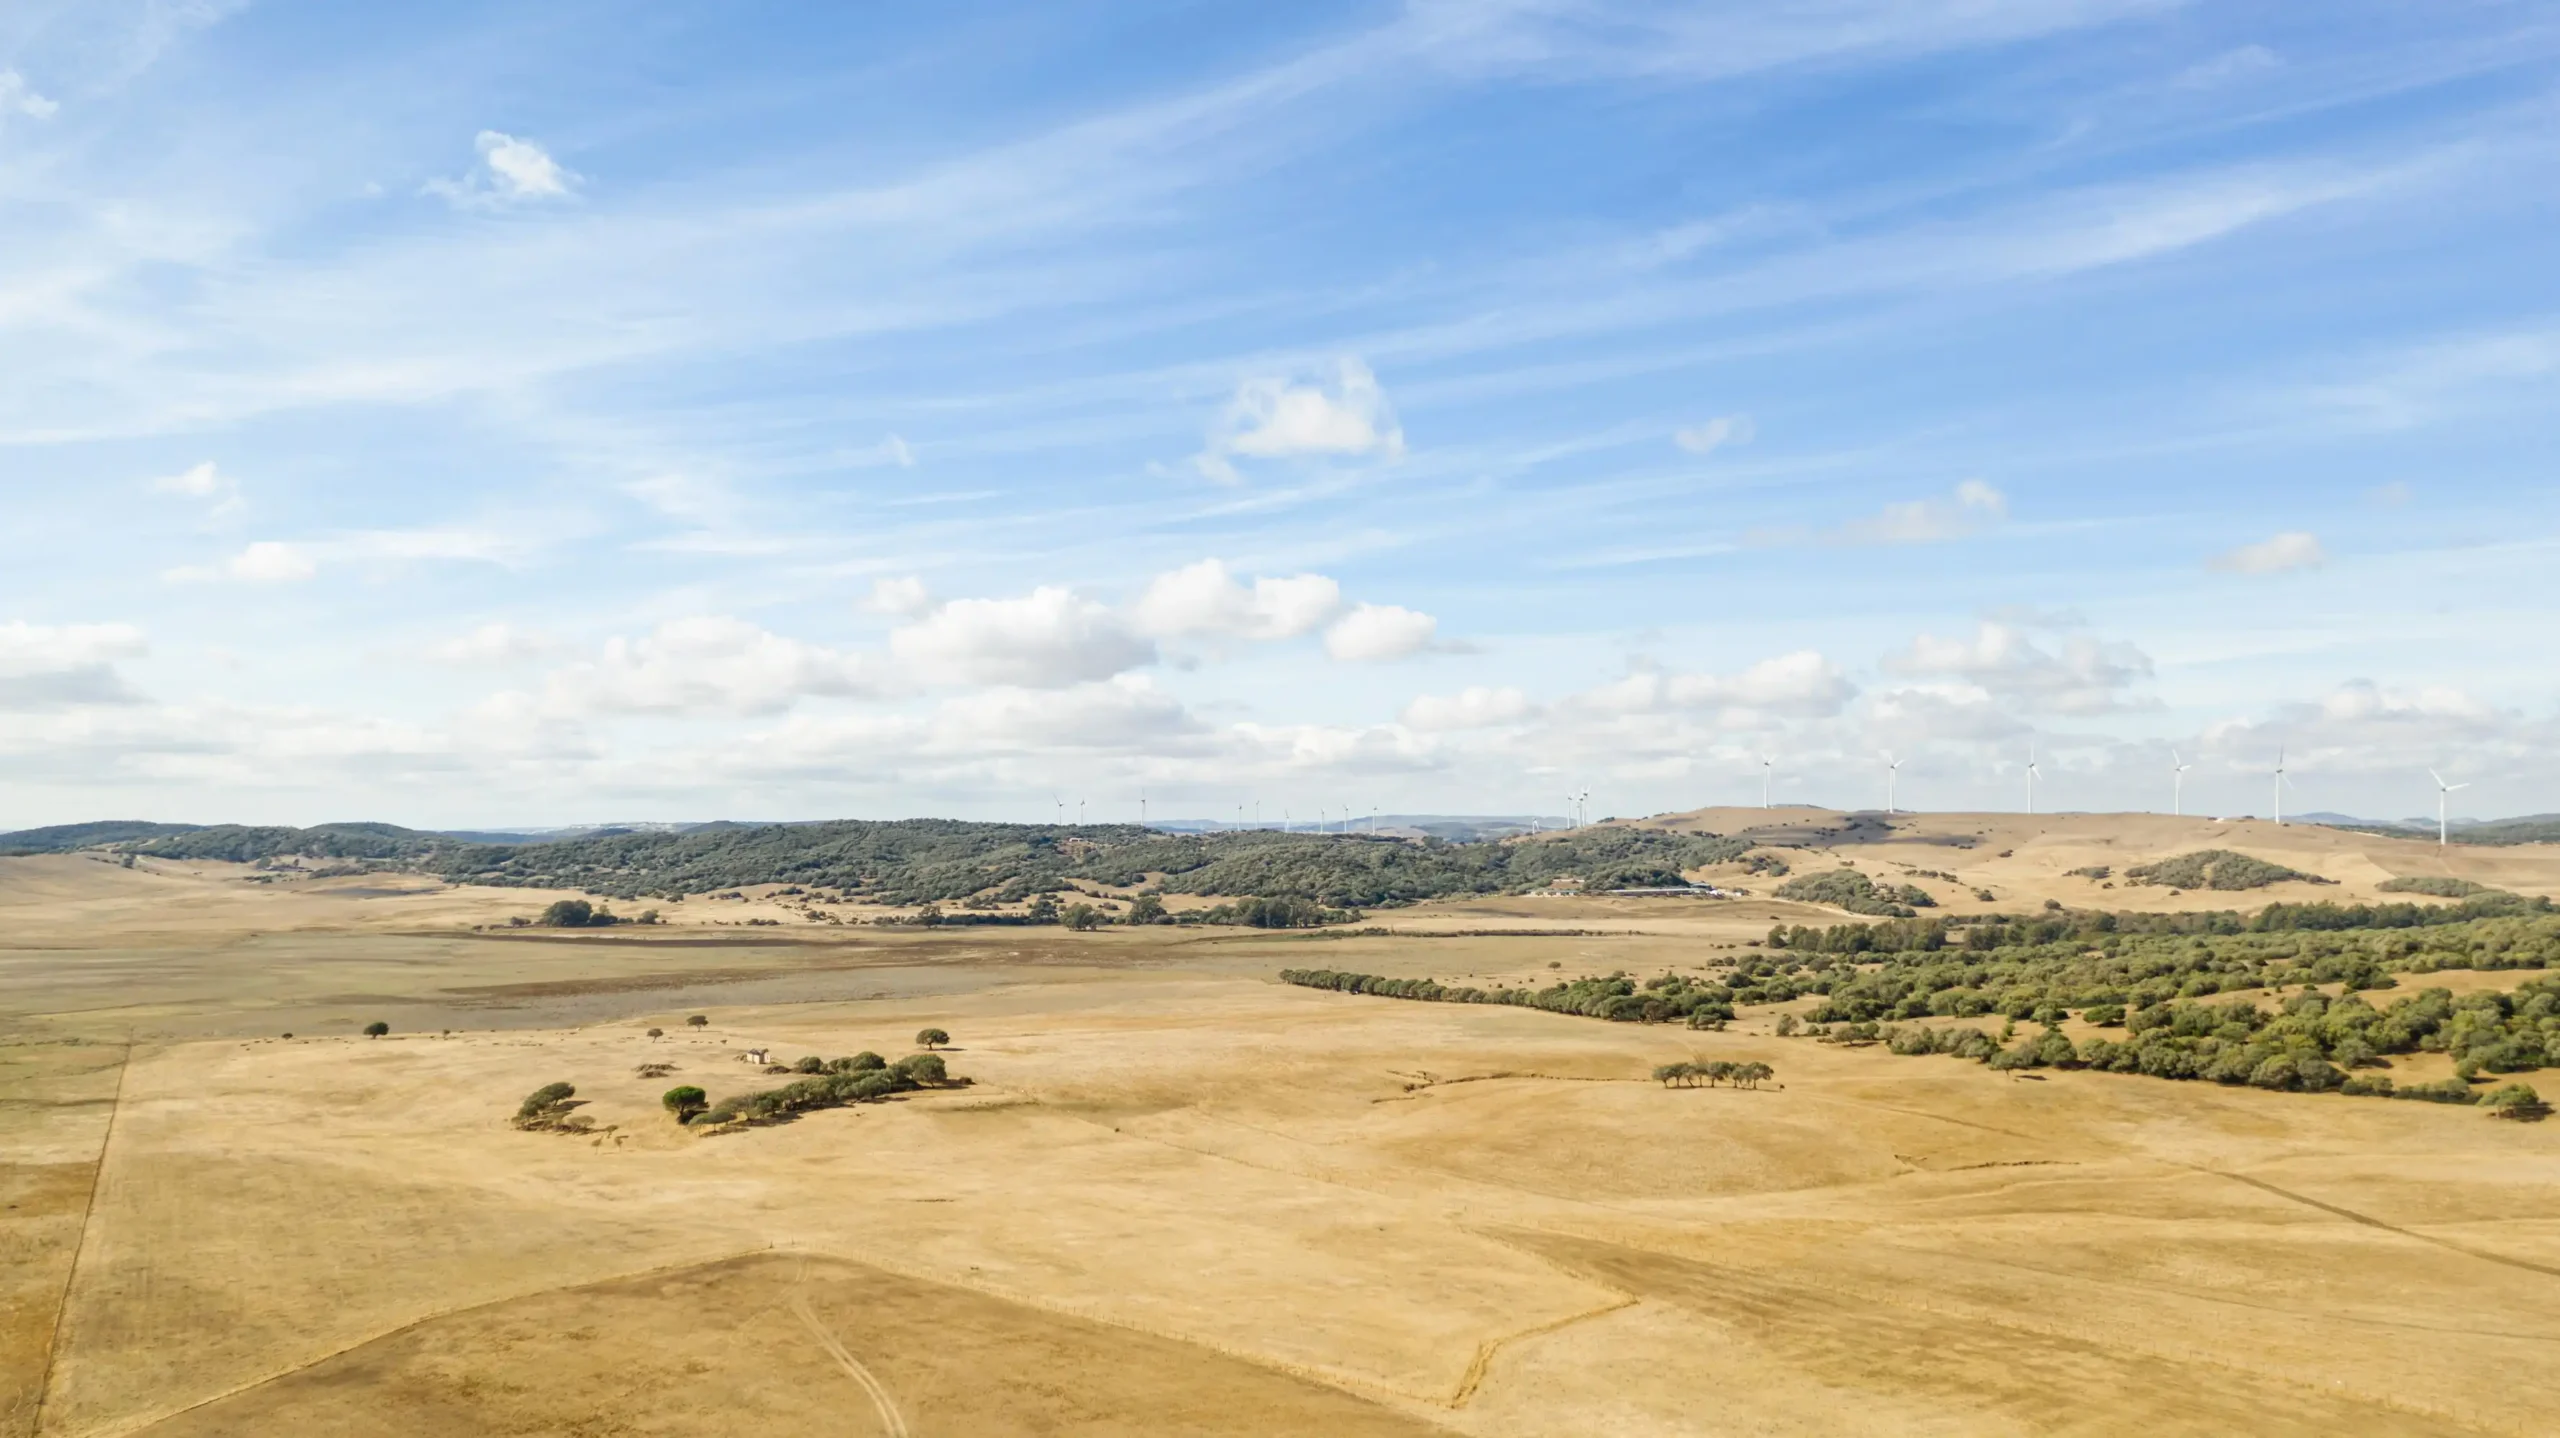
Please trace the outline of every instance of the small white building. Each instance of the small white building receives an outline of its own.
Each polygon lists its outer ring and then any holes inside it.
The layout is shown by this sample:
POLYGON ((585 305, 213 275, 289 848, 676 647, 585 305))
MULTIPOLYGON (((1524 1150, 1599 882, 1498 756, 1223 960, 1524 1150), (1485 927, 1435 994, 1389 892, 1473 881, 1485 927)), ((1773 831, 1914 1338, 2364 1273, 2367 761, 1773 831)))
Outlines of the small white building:
POLYGON ((742 1056, 742 1061, 759 1066, 770 1064, 769 1050, 761 1048, 753 1048, 746 1051, 742 1056))

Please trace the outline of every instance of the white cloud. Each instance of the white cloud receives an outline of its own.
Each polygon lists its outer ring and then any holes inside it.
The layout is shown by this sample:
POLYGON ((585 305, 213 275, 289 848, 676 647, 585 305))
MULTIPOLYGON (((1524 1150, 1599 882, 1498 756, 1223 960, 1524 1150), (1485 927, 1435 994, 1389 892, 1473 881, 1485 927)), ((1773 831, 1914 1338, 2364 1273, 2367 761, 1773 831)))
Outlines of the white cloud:
POLYGON ((99 663, 140 656, 148 651, 147 639, 141 630, 128 624, 84 624, 45 626, 12 621, 0 625, 0 673, 24 673, 99 663))
POLYGON ((155 478, 149 483, 153 491, 213 502, 211 512, 219 516, 236 512, 244 505, 237 482, 220 471, 213 461, 204 461, 176 474, 155 478))
POLYGON ((184 566, 166 571, 163 577, 174 584, 228 581, 258 584, 278 584, 308 580, 317 573, 317 563, 303 548, 281 541, 257 541, 217 566, 184 566))
POLYGON ((1326 632, 1325 648, 1334 659, 1351 662, 1382 662, 1406 657, 1431 647, 1439 623, 1433 616, 1399 606, 1362 603, 1336 621, 1326 632))
POLYGON ((957 599, 889 635, 891 652, 907 670, 930 682, 1053 688, 1105 678, 1153 661, 1155 649, 1110 609, 1062 587, 1044 586, 1019 599, 957 599))
POLYGON ((2272 574, 2320 566, 2327 558, 2316 536, 2305 531, 2287 531, 2257 543, 2240 546, 2208 559, 2208 567, 2221 572, 2255 575, 2272 574))
POLYGON ((1448 731, 1489 727, 1515 722, 1530 714, 1532 708, 1521 689, 1506 687, 1471 686, 1452 696, 1419 696, 1407 705, 1401 717, 1405 726, 1422 731, 1448 731))
POLYGON ((1816 650, 1802 650, 1760 661, 1734 676, 1699 674, 1671 676, 1665 686, 1665 698, 1678 707, 1693 708, 1713 705, 1800 717, 1825 717, 1837 713, 1856 691, 1841 671, 1816 650))
POLYGON ((1201 474, 1226 484, 1241 481, 1233 462, 1234 458, 1273 459, 1307 456, 1353 457, 1402 454, 1404 437, 1374 375, 1359 359, 1340 359, 1330 391, 1320 383, 1302 384, 1278 376, 1245 380, 1229 403, 1194 466, 1201 474))
POLYGON ((1038 691, 1006 687, 956 697, 937 708, 930 748, 966 754, 990 750, 1129 750, 1192 732, 1199 727, 1178 701, 1154 687, 1144 675, 1123 675, 1104 681, 1038 691))
POLYGON ((13 69, 0 69, 0 115, 12 113, 40 120, 51 119, 59 109, 58 103, 38 93, 13 69))
POLYGON ((486 623, 464 635, 429 646, 425 656, 434 662, 458 666, 497 666, 543 657, 558 651, 558 644, 544 635, 503 620, 486 623))
POLYGON ((612 638, 598 658, 555 670, 546 683, 543 711, 557 716, 597 712, 754 714, 780 711, 806 695, 846 696, 878 692, 876 665, 863 657, 779 636, 747 622, 726 616, 707 616, 663 622, 651 634, 636 640, 612 638))
POLYGON ((1943 638, 1922 633, 1904 652, 1886 657, 1884 667, 1891 673, 1925 679, 1951 680, 1975 687, 1985 695, 2025 707, 2064 714, 2087 715, 2150 707, 2128 696, 2128 689, 2153 675, 2151 658, 2129 643, 2101 641, 2085 635, 2070 635, 2054 651, 2042 647, 2018 625, 1986 620, 1970 638, 1943 638))
POLYGON ((1232 576, 1223 562, 1213 558, 1157 575, 1134 607, 1134 618, 1141 631, 1161 637, 1216 636, 1258 640, 1287 639, 1314 631, 1341 610, 1339 584, 1325 576, 1309 574, 1281 577, 1257 577, 1249 588, 1232 576))
POLYGON ((868 613, 909 618, 923 615, 934 606, 929 590, 921 579, 913 576, 895 576, 876 578, 869 593, 859 606, 868 613))
POLYGON ((14 621, 0 626, 0 711, 23 713, 99 705, 122 705, 140 702, 111 665, 114 660, 136 657, 148 650, 143 633, 132 626, 120 624, 40 626, 14 621))
POLYGON ((1713 418, 1700 425, 1675 431, 1673 438, 1679 449, 1703 458, 1726 446, 1748 443, 1755 436, 1756 428, 1748 415, 1738 414, 1713 418))
POLYGON ((1963 537, 2006 518, 2008 508, 2004 494, 1981 479, 1969 479, 1960 483, 1949 497, 1890 504, 1875 515, 1848 523, 1822 537, 1831 542, 1847 544, 1903 544, 1936 542, 1963 537))
POLYGON ((482 164, 458 179, 433 180, 424 188, 460 207, 487 208, 568 197, 579 177, 559 164, 540 144, 493 130, 484 130, 474 139, 482 164))

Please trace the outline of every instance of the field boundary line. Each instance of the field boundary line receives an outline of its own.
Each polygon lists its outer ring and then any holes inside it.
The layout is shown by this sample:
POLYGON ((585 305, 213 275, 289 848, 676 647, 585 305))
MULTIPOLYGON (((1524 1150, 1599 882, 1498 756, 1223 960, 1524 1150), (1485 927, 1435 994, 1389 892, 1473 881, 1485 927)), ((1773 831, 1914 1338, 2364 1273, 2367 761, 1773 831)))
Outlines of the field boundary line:
POLYGON ((2325 1212, 2348 1221, 2442 1248, 2482 1261, 2503 1265, 2552 1277, 2560 1277, 2560 1268, 2478 1249, 2456 1241, 2408 1228, 2353 1210, 2286 1189, 2272 1183, 2232 1171, 2212 1169, 2199 1170, 2236 1181, 2273 1195, 2325 1212))
POLYGON ((771 1242, 706 1257, 682 1260, 576 1282, 554 1285, 447 1307, 408 1320, 309 1359, 268 1372, 182 1406, 145 1417, 123 1427, 105 1431, 119 1438, 142 1432, 180 1416, 270 1384, 382 1340, 392 1338, 437 1320, 534 1297, 650 1277, 654 1274, 676 1273, 772 1252, 771 1242))
POLYGON ((110 1104, 79 1231, 46 1342, 46 1357, 36 1396, 29 1432, 30 1438, 41 1438, 50 1388, 56 1368, 61 1341, 100 1191, 103 1185, 109 1153, 129 1074, 134 1044, 129 1035, 121 1063, 116 1090, 110 1104))

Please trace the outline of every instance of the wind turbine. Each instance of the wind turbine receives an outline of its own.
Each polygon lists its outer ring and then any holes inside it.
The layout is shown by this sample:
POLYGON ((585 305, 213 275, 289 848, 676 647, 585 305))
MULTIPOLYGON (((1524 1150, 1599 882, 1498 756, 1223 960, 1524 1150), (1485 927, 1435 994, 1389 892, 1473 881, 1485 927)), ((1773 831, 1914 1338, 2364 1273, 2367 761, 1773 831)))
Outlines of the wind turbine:
POLYGON ((2469 781, 2459 784, 2448 785, 2439 774, 2429 768, 2430 777, 2435 781, 2439 791, 2439 848, 2446 847, 2448 830, 2447 801, 2449 793, 2469 786, 2469 781))
POLYGON ((2284 748, 2280 746, 2277 762, 2273 772, 2273 812, 2274 822, 2281 827, 2284 822, 2282 815, 2282 799, 2286 782, 2285 753, 2284 748))
POLYGON ((2173 816, 2182 816, 2182 798, 2183 774, 2191 767, 2182 761, 2174 748, 2172 752, 2173 766, 2173 816))
POLYGON ((2034 747, 2031 741, 2025 772, 2026 786, 2026 812, 2031 815, 2035 812, 2034 805, 2034 793, 2035 783, 2041 772, 2036 761, 2034 747))
POLYGON ((1898 775, 1899 761, 1888 750, 1883 755, 1888 773, 1887 815, 1895 814, 1895 782, 1898 775))
POLYGON ((1763 809, 1772 808, 1771 794, 1774 766, 1773 757, 1763 755, 1764 779, 1763 809))

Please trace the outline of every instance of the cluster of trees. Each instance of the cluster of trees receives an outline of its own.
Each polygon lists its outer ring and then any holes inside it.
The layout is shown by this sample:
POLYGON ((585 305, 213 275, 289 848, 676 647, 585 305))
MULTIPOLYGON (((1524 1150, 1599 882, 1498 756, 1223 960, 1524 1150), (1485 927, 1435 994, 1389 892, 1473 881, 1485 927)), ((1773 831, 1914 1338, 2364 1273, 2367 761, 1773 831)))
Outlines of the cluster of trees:
POLYGON ((2234 891, 2255 889, 2286 881, 2329 884, 2335 881, 2231 850, 2211 849, 2182 854, 2150 864, 2129 867, 2124 871, 2127 881, 2186 890, 2199 889, 2234 891))
POLYGON ((952 1077, 941 1054, 929 1052, 890 1062, 875 1053, 866 1052, 830 1061, 813 1056, 800 1060, 793 1071, 805 1075, 779 1087, 735 1096, 711 1104, 702 1090, 687 1085, 669 1091, 662 1102, 679 1121, 705 1129, 733 1123, 765 1122, 797 1113, 881 1100, 902 1092, 964 1084, 969 1080, 952 1077))
POLYGON ((201 826, 149 826, 163 832, 121 840, 119 846, 127 853, 182 860, 248 863, 288 856, 434 863, 470 847, 452 836, 381 823, 334 823, 310 827, 226 825, 201 826))
POLYGON ((2435 875, 2396 876, 2376 886, 2383 892, 2417 893, 2452 899, 2465 899, 2479 894, 2497 892, 2488 886, 2456 877, 2435 875))
POLYGON ((1896 918, 1911 918, 1915 909, 1937 907, 1934 897, 1916 884, 1904 884, 1888 890, 1855 869, 1843 868, 1791 878, 1773 891, 1777 897, 1832 906, 1854 913, 1896 918))
POLYGON ((2272 1013, 2252 1003, 2154 1002, 2128 1012, 2113 1004, 2091 1006, 2080 1017, 2091 1023, 2125 1028, 2124 1039, 2099 1038, 2076 1044, 2058 1027, 2066 1012, 2048 1004, 2031 1015, 2044 1029, 2009 1042, 1973 1027, 1935 1028, 1863 1020, 1817 1030, 1831 1041, 1879 1041, 1901 1054, 1951 1054, 2003 1068, 2070 1067, 2270 1088, 2470 1102, 2470 1084, 2480 1073, 2513 1073, 2560 1062, 2560 978, 2529 981, 2510 994, 2483 992, 2457 997, 2445 988, 2428 988, 2378 1009, 2359 994, 2298 993, 2272 1013), (2455 1079, 2395 1089, 2389 1077, 2358 1075, 2387 1055, 2442 1052, 2454 1061, 2455 1079))
POLYGON ((542 926, 568 928, 591 927, 609 927, 621 924, 655 924, 660 922, 658 912, 652 909, 630 918, 615 915, 608 907, 581 899, 567 899, 552 902, 534 922, 542 926))
POLYGON ((1448 986, 1431 979, 1405 979, 1324 969, 1288 969, 1278 975, 1283 982, 1306 987, 1419 1001, 1508 1005, 1621 1022, 1683 1022, 1694 1028, 1721 1028, 1733 1018, 1733 990, 1675 974, 1660 976, 1640 983, 1623 973, 1564 980, 1544 988, 1448 986))
POLYGON ((1752 1088, 1774 1077, 1774 1069, 1766 1063, 1756 1062, 1702 1061, 1674 1063, 1658 1066, 1652 1071, 1652 1078, 1665 1086, 1693 1086, 1702 1081, 1711 1087, 1728 1080, 1741 1088, 1752 1088))
POLYGON ((1130 825, 1043 826, 912 820, 757 826, 710 825, 688 831, 605 833, 540 844, 461 846, 442 852, 438 870, 459 883, 578 888, 622 899, 705 893, 764 883, 799 884, 904 907, 981 898, 1008 904, 1067 891, 1078 878, 1124 887, 1151 881, 1168 893, 1302 900, 1337 909, 1377 907, 1459 894, 1517 892, 1574 875, 1596 889, 1677 883, 1680 871, 1740 857, 1752 845, 1736 838, 1635 829, 1606 829, 1466 842, 1259 830, 1181 836, 1130 825))

